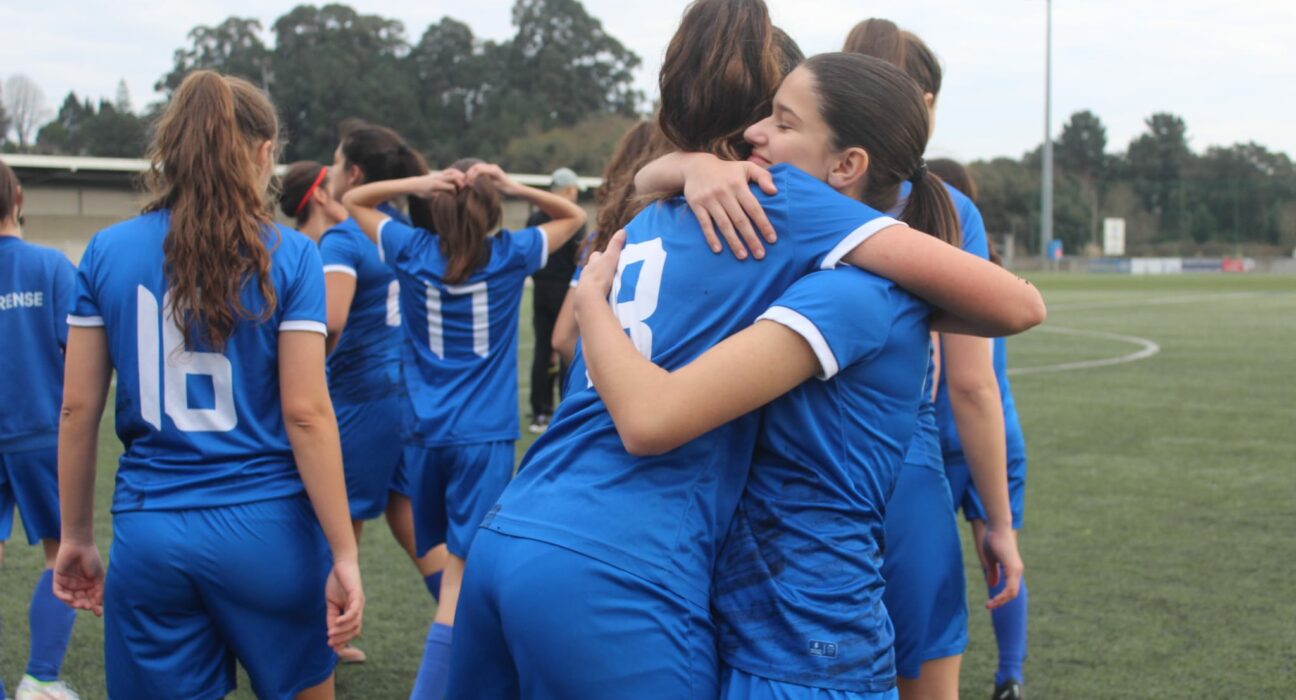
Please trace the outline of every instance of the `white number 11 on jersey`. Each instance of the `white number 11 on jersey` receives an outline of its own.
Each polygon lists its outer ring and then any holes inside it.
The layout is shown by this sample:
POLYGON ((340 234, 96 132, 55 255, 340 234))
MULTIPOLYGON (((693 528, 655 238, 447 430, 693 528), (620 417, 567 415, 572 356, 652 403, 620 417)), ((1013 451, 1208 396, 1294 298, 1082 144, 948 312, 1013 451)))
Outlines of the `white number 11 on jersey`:
POLYGON ((184 351, 183 334, 174 317, 169 292, 164 295, 162 308, 166 310, 165 317, 161 314, 156 297, 141 284, 137 289, 137 348, 141 415, 145 421, 158 430, 162 430, 161 415, 164 409, 179 430, 190 432, 225 432, 234 429, 238 423, 233 394, 232 366, 228 358, 221 353, 184 351), (212 382, 214 402, 212 408, 190 408, 188 376, 208 376, 212 382))

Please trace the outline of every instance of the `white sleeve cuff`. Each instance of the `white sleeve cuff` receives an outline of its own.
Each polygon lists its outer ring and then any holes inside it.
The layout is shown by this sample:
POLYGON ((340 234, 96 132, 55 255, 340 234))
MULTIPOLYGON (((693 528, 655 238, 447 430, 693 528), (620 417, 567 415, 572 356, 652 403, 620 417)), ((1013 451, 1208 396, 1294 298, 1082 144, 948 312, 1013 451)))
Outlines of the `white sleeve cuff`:
POLYGON ((325 324, 317 321, 303 320, 291 320, 282 322, 279 326, 279 332, 297 331, 318 333, 327 337, 328 332, 325 324))
POLYGON ((549 256, 549 240, 547 235, 543 228, 537 227, 536 229, 540 238, 540 260, 539 267, 540 269, 544 268, 547 264, 549 256))
POLYGON ((831 250, 821 265, 821 269, 831 269, 837 266, 843 258, 854 249, 880 230, 895 225, 906 225, 891 217, 883 216, 872 220, 859 227, 849 234, 831 250))
POLYGON ((385 263, 386 262, 382 238, 382 234, 384 227, 392 220, 389 216, 379 224, 377 232, 377 243, 379 259, 385 263))
POLYGON ((101 316, 86 316, 68 315, 66 321, 68 326, 79 327, 102 327, 106 324, 101 316))
POLYGON ((837 359, 819 329, 805 316, 787 307, 775 306, 765 311, 757 320, 768 320, 781 324, 800 335, 809 345, 819 361, 821 369, 817 377, 822 380, 829 380, 839 372, 837 359))
POLYGON ((357 271, 351 266, 340 264, 327 264, 329 265, 324 265, 323 270, 325 274, 332 273, 342 273, 354 277, 358 277, 357 271))

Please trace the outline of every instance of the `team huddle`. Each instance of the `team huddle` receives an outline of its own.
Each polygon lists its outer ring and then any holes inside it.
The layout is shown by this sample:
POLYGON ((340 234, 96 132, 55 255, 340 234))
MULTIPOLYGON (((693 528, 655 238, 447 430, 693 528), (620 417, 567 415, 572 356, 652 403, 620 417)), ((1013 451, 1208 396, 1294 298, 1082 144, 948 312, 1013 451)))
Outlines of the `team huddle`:
POLYGON ((585 227, 586 212, 569 197, 522 185, 496 165, 466 157, 438 171, 391 128, 348 121, 330 164, 295 162, 272 187, 280 136, 275 108, 264 93, 241 79, 201 70, 186 77, 154 127, 144 213, 96 233, 75 269, 61 254, 21 241, 22 187, 0 162, 0 335, 24 340, 0 364, 0 539, 8 539, 15 502, 30 543, 43 542, 46 568, 31 597, 32 650, 17 700, 75 698, 58 677, 77 608, 103 615, 106 687, 110 698, 220 698, 234 691, 238 663, 260 698, 332 698, 337 661, 357 662, 365 601, 357 550, 364 522, 382 516, 437 602, 411 698, 512 698, 957 698, 969 612, 955 512, 961 508, 975 535, 999 649, 994 698, 1022 698, 1027 600, 1015 530, 1021 526, 1026 453, 1006 377, 1004 337, 1040 324, 1046 311, 1038 291, 996 264, 967 173, 954 163, 924 160, 942 75, 936 56, 916 35, 871 18, 852 28, 843 51, 805 58, 758 0, 695 0, 664 54, 659 113, 626 133, 603 174, 598 215, 576 253, 577 271, 553 328, 553 349, 569 361, 553 418, 517 467, 519 314, 526 282, 585 227), (105 568, 92 531, 98 428, 115 374, 116 432, 124 446, 113 495, 111 565, 105 568), (519 198, 544 215, 541 225, 501 231, 503 197, 519 198), (275 223, 268 205, 272 190, 291 227, 275 223))

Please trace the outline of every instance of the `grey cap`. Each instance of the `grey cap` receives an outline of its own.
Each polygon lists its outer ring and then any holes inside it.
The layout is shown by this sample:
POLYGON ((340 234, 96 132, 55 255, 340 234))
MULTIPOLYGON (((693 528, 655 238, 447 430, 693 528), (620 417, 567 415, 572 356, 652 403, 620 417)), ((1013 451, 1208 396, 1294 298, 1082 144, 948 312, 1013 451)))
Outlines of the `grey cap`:
POLYGON ((569 168, 563 167, 554 171, 551 176, 551 187, 556 189, 559 188, 574 187, 579 191, 584 191, 584 187, 581 183, 576 173, 569 168))

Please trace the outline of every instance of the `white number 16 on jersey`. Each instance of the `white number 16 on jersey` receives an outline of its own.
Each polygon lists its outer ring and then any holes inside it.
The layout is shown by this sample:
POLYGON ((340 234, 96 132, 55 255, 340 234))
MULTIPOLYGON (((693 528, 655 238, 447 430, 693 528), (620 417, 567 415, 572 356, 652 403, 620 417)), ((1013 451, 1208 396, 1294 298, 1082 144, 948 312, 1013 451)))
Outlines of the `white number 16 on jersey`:
POLYGON ((179 430, 190 432, 226 432, 236 428, 238 421, 233 394, 232 365, 227 357, 220 353, 184 351, 184 338, 172 312, 170 292, 164 295, 162 307, 167 313, 161 314, 157 300, 150 290, 141 285, 137 289, 137 348, 141 415, 145 421, 158 430, 162 430, 161 419, 163 408, 179 430), (215 404, 210 408, 190 408, 188 376, 206 376, 211 380, 215 404))

